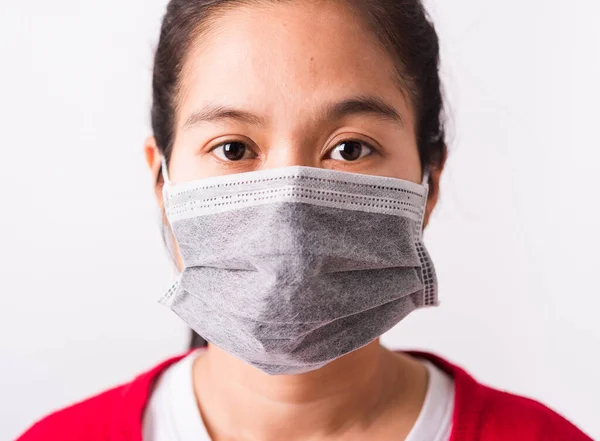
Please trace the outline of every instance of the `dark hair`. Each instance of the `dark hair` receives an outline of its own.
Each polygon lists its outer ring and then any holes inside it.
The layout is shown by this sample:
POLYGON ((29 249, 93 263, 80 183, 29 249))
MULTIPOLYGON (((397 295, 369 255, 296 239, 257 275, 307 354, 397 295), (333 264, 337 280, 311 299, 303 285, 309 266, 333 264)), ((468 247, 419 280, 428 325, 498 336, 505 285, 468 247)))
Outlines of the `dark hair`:
MULTIPOLYGON (((417 145, 422 166, 441 167, 446 154, 443 99, 439 70, 439 44, 436 31, 425 10, 421 0, 340 0, 355 10, 391 55, 396 63, 401 84, 410 97, 416 116, 417 145)), ((157 146, 168 162, 172 152, 175 134, 175 118, 177 107, 177 95, 180 89, 180 78, 186 56, 194 39, 210 28, 212 18, 220 12, 235 6, 276 0, 170 0, 162 23, 159 41, 155 56, 153 75, 153 100, 151 112, 152 127, 157 146)), ((191 347, 203 346, 207 343, 194 332, 191 341, 191 347)), ((159 184, 161 178, 159 173, 157 179, 159 184)))

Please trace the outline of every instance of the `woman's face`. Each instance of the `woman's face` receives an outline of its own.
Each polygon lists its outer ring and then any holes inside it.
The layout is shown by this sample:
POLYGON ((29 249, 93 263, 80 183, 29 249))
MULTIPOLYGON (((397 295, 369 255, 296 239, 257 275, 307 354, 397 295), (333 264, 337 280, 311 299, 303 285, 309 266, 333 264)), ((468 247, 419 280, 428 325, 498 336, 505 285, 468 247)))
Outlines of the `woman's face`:
MULTIPOLYGON (((185 64, 178 101, 175 142, 169 165, 170 178, 175 183, 213 176, 295 165, 300 165, 399 178, 421 183, 421 171, 415 132, 415 116, 408 99, 398 87, 397 73, 392 59, 352 11, 340 2, 303 2, 267 3, 233 8, 214 18, 210 29, 199 38, 192 48, 185 64)), ((160 158, 151 137, 145 148, 150 166, 158 173, 160 158)))

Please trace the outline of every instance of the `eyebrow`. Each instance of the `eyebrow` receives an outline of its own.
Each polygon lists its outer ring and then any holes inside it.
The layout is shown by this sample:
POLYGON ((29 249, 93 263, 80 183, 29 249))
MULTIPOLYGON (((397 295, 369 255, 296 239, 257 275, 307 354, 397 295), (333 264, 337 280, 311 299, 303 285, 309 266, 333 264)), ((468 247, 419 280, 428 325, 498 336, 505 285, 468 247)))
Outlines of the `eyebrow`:
MULTIPOLYGON (((322 113, 325 120, 332 120, 341 119, 348 116, 370 114, 388 121, 403 125, 403 119, 390 104, 375 96, 356 96, 344 100, 331 105, 327 105, 322 113)), ((210 104, 201 110, 193 113, 186 121, 183 126, 184 130, 200 124, 208 122, 216 122, 228 119, 236 120, 251 125, 266 127, 266 121, 262 118, 249 112, 234 108, 220 105, 210 104)))
POLYGON ((342 119, 342 117, 365 114, 371 114, 384 120, 396 123, 403 124, 403 120, 399 113, 389 104, 377 97, 373 96, 356 96, 340 102, 328 107, 325 113, 327 119, 342 119))

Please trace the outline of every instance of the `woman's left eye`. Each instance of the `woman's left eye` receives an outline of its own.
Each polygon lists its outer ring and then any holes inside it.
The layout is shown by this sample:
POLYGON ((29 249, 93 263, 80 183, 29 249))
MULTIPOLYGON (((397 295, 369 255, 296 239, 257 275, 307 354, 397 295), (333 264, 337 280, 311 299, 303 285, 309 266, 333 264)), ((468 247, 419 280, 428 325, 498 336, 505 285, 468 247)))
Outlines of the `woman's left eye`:
POLYGON ((329 157, 333 159, 352 162, 362 158, 372 153, 375 150, 365 143, 354 140, 346 140, 336 145, 331 151, 329 157))

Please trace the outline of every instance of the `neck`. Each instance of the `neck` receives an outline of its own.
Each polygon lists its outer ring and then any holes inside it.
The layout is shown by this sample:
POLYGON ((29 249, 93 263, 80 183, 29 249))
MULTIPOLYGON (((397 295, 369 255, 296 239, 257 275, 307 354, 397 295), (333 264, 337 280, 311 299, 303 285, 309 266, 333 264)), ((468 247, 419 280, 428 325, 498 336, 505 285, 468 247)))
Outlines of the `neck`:
POLYGON ((365 431, 392 406, 411 401, 407 408, 414 408, 414 400, 422 402, 427 380, 421 365, 404 357, 399 357, 382 348, 377 340, 370 344, 336 360, 317 370, 303 374, 270 376, 210 345, 206 352, 196 360, 194 368, 194 387, 206 427, 214 440, 274 440, 325 439, 353 432, 365 431))

